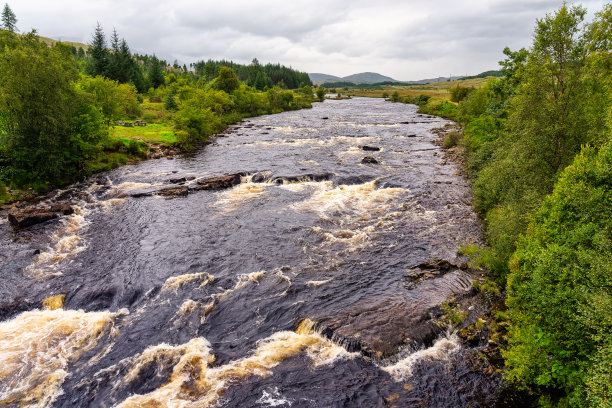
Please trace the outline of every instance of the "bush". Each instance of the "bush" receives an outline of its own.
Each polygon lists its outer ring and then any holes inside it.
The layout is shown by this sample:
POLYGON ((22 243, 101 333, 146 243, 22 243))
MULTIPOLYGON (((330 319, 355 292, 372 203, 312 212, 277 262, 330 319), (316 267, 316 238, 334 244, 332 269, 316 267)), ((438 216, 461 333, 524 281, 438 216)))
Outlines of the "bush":
POLYGON ((612 344, 612 247, 612 142, 610 142, 598 153, 592 148, 586 148, 562 174, 553 192, 544 202, 530 224, 525 236, 520 239, 516 253, 510 263, 510 274, 508 278, 508 304, 514 325, 511 330, 510 347, 505 354, 510 376, 536 386, 557 388, 566 392, 571 406, 582 407, 602 407, 599 403, 610 397, 610 382, 599 383, 610 379, 612 358, 609 352, 612 344))
POLYGON ((474 88, 464 87, 460 85, 454 85, 456 86, 450 88, 451 100, 451 101, 455 102, 459 102, 466 98, 470 92, 474 90, 474 88))
POLYGON ((446 134, 444 138, 443 144, 443 148, 447 149, 458 145, 458 144, 461 139, 461 132, 451 132, 447 134, 446 134))
POLYGON ((391 96, 391 101, 395 102, 399 102, 400 98, 398 91, 394 91, 391 96))

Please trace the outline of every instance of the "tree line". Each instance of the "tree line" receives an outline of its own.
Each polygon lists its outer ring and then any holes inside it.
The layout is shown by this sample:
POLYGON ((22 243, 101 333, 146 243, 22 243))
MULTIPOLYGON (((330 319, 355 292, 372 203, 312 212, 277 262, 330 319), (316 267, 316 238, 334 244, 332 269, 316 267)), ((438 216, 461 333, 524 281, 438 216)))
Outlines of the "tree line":
MULTIPOLYGON (((16 33, 16 15, 5 5, 0 33, 0 201, 6 199, 5 185, 14 190, 30 188, 40 191, 72 182, 93 172, 107 169, 146 154, 147 146, 142 141, 119 139, 113 136, 115 121, 140 119, 169 128, 173 136, 173 145, 183 149, 192 149, 230 124, 247 117, 309 107, 315 97, 312 86, 302 83, 296 85, 295 91, 283 89, 273 83, 266 83, 263 92, 239 78, 230 63, 216 67, 213 76, 203 76, 178 65, 169 66, 155 56, 132 54, 126 41, 113 30, 109 45, 99 23, 95 29, 88 49, 82 53, 69 45, 58 43, 50 46, 40 41, 36 31, 24 34, 16 33)), ((269 65, 282 72, 286 72, 285 67, 269 65)))

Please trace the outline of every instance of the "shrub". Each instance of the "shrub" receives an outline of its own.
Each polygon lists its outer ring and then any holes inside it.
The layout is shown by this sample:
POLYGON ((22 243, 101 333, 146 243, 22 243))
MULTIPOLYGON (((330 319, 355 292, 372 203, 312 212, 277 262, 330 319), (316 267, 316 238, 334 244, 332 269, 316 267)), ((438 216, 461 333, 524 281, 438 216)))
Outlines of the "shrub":
POLYGON ((551 387, 566 391, 571 406, 589 406, 584 395, 593 407, 600 407, 599 401, 603 401, 610 396, 610 382, 600 384, 612 375, 610 349, 612 345, 612 257, 612 141, 598 153, 592 148, 586 148, 562 174, 552 193, 536 213, 525 235, 519 240, 518 249, 511 260, 507 302, 514 325, 511 330, 510 346, 505 355, 510 377, 541 387, 551 387))
POLYGON ((466 98, 471 91, 475 89, 474 88, 464 87, 460 85, 454 85, 456 86, 450 88, 451 100, 451 101, 455 102, 459 102, 466 98))

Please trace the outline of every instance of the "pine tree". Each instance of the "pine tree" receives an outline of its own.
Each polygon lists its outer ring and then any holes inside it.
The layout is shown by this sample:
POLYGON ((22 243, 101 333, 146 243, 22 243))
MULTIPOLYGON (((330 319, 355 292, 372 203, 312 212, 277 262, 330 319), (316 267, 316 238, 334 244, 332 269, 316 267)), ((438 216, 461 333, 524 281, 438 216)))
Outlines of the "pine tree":
POLYGON ((2 24, 1 28, 9 31, 14 32, 18 31, 16 25, 17 20, 14 13, 6 3, 2 12, 2 24))
POLYGON ((104 76, 108 75, 109 71, 109 59, 105 36, 101 25, 98 23, 92 38, 92 42, 90 45, 89 53, 91 56, 91 60, 88 69, 88 74, 95 76, 99 75, 104 76))
POLYGON ((156 88, 165 83, 165 81, 161 64, 157 57, 154 55, 151 60, 151 65, 149 73, 149 81, 152 87, 156 88))

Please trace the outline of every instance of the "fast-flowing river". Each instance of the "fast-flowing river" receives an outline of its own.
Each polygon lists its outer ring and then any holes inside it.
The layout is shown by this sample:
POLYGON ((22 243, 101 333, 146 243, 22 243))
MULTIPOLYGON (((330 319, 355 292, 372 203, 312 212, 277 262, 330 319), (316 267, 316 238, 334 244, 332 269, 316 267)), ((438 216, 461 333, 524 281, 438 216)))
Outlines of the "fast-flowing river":
POLYGON ((4 217, 0 226, 0 406, 83 407, 377 407, 381 406, 452 407, 493 405, 499 380, 477 356, 434 318, 442 303, 471 291, 471 273, 452 266, 442 273, 418 275, 423 279, 409 279, 416 265, 440 258, 459 265, 457 251, 463 243, 481 242, 481 226, 471 208, 469 186, 456 165, 445 160, 431 130, 449 123, 443 119, 417 114, 414 105, 394 104, 378 99, 357 99, 316 103, 313 109, 248 119, 231 128, 195 155, 171 159, 162 158, 125 166, 57 193, 50 202, 69 201, 76 213, 25 229, 13 230, 4 217), (241 172, 239 185, 220 190, 192 189, 200 179, 241 172), (162 188, 183 185, 191 189, 186 196, 171 198, 148 194, 162 188), (361 163, 366 155, 379 163, 361 163))

